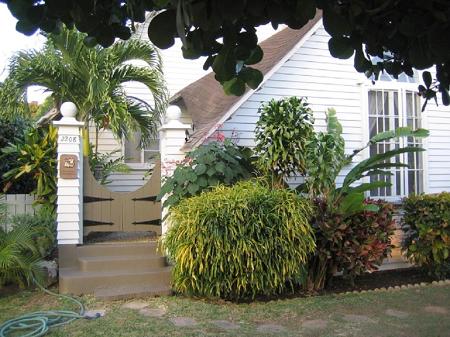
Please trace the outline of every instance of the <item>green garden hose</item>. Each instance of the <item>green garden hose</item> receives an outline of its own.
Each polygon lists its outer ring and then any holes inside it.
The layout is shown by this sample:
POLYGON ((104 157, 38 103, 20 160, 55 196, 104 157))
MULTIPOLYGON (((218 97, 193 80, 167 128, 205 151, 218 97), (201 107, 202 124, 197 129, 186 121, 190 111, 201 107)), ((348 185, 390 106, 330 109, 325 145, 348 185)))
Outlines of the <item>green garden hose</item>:
POLYGON ((34 282, 41 290, 50 295, 69 300, 77 304, 80 308, 79 312, 63 310, 45 311, 39 311, 23 315, 9 320, 0 325, 0 337, 10 337, 14 336, 27 337, 37 337, 44 336, 50 328, 67 324, 81 318, 97 318, 101 316, 98 314, 94 317, 88 317, 84 316, 85 310, 84 306, 81 302, 74 298, 69 296, 54 293, 46 289, 34 280, 34 282))

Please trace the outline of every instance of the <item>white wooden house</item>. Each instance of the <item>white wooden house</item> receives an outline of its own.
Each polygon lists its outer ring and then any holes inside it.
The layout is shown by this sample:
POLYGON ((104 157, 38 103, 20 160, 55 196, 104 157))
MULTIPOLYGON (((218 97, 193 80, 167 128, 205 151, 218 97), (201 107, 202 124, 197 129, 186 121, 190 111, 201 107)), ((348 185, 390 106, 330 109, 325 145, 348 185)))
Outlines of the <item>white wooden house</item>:
MULTIPOLYGON (((239 144, 253 147, 255 123, 258 119, 258 109, 262 102, 293 95, 306 97, 315 115, 317 129, 325 129, 325 110, 334 107, 342 124, 347 152, 363 146, 371 135, 400 126, 424 127, 430 130, 430 136, 421 144, 427 151, 423 154, 410 154, 403 159, 411 168, 397 170, 391 179, 392 187, 372 192, 372 196, 395 200, 411 193, 433 193, 450 189, 450 108, 429 102, 425 111, 421 112, 422 99, 416 94, 420 76, 417 72, 413 78, 402 75, 396 80, 385 74, 374 84, 353 68, 353 59, 343 60, 334 58, 329 54, 328 43, 329 36, 323 28, 321 18, 319 14, 300 30, 284 29, 274 33, 266 29, 264 36, 271 36, 261 43, 265 54, 263 61, 256 66, 264 73, 264 80, 256 90, 248 90, 242 97, 226 96, 221 87, 214 79, 212 73, 205 74, 202 68, 203 60, 183 60, 178 46, 162 52, 165 74, 172 97, 171 104, 179 106, 182 112, 181 122, 190 126, 188 142, 180 135, 180 145, 171 140, 170 147, 182 149, 174 152, 174 158, 180 159, 182 153, 214 138, 219 131, 239 144)), ((105 151, 121 148, 125 157, 132 158, 130 164, 135 170, 133 175, 116 175, 110 188, 114 190, 128 190, 142 184, 142 174, 148 153, 158 153, 158 146, 136 152, 134 144, 126 143, 122 148, 109 132, 104 132, 100 138, 100 150, 105 151)), ((392 142, 372 147, 360 155, 359 159, 387 149, 392 149, 397 145, 392 142)), ((146 96, 139 87, 130 85, 129 90, 135 95, 146 96)))
MULTIPOLYGON (((204 74, 201 61, 182 60, 180 52, 173 49, 163 52, 167 82, 173 95, 166 119, 162 124, 159 139, 152 148, 136 151, 136 146, 130 142, 123 145, 108 131, 101 132, 98 150, 108 152, 117 149, 130 160, 133 172, 127 175, 115 175, 109 188, 116 191, 131 191, 144 184, 142 177, 147 168, 146 160, 149 153, 159 153, 161 160, 161 176, 170 174, 174 162, 183 159, 186 152, 215 138, 220 133, 242 145, 253 146, 255 125, 259 117, 258 110, 262 102, 293 95, 306 97, 314 113, 318 131, 325 128, 325 113, 328 108, 335 108, 341 123, 348 153, 366 144, 370 136, 379 132, 406 125, 428 128, 431 135, 421 144, 427 151, 420 155, 407 155, 401 158, 411 166, 397 170, 391 179, 392 187, 373 191, 371 196, 395 200, 414 192, 434 193, 450 189, 450 109, 430 101, 425 112, 421 111, 421 98, 416 95, 420 73, 411 78, 402 75, 397 81, 384 74, 375 84, 354 70, 352 59, 341 60, 331 57, 328 50, 328 36, 318 15, 300 30, 284 29, 274 34, 261 43, 265 58, 256 66, 264 73, 264 80, 256 90, 248 90, 242 97, 226 96, 212 73, 204 74)), ((82 165, 79 165, 79 179, 73 180, 58 176, 58 238, 60 262, 60 292, 91 293, 103 296, 147 293, 160 294, 170 292, 168 270, 164 263, 155 270, 142 269, 143 255, 153 259, 154 245, 135 244, 83 245, 84 228, 90 223, 107 231, 128 230, 130 220, 125 225, 125 214, 133 213, 145 214, 144 218, 132 221, 131 225, 150 225, 161 218, 154 219, 140 211, 155 202, 152 195, 134 197, 131 193, 122 193, 118 196, 102 189, 100 194, 86 199, 84 192, 92 187, 82 183, 83 176, 82 165), (94 213, 88 205, 101 202, 101 206, 94 213), (118 207, 116 202, 123 197, 130 199, 118 207), (112 215, 122 217, 122 223, 112 221, 112 215), (122 254, 127 255, 128 260, 116 260, 122 254), (136 267, 132 274, 128 273, 130 266, 136 267)), ((74 121, 75 112, 67 109, 65 119, 56 123, 62 132, 70 132, 77 136, 82 123, 74 121)), ((82 160, 80 144, 58 144, 58 152, 74 154, 82 160)), ((375 146, 359 154, 358 159, 403 144, 388 143, 375 146)), ((403 267, 398 247, 385 268, 403 267)), ((145 99, 147 94, 140 87, 130 84, 129 92, 145 99)), ((159 178, 159 169, 151 179, 159 178)))

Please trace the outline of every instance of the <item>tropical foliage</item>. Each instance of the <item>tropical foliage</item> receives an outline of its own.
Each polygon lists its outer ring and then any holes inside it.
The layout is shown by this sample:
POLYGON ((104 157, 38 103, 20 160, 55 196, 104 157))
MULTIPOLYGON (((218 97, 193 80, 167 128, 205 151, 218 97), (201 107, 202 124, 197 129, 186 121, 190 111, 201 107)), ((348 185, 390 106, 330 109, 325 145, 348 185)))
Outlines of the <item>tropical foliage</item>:
POLYGON ((326 0, 313 0, 291 1, 282 0, 260 1, 237 0, 232 2, 203 0, 193 1, 181 1, 162 0, 154 1, 140 0, 80 2, 75 0, 65 0, 63 5, 47 0, 37 2, 33 0, 23 1, 1 0, 18 19, 17 30, 30 35, 39 28, 49 32, 57 28, 60 21, 73 25, 90 36, 85 41, 90 44, 99 43, 104 46, 111 46, 116 38, 129 39, 135 22, 145 22, 145 12, 157 11, 158 15, 152 20, 148 29, 148 37, 160 48, 167 48, 173 45, 175 38, 179 37, 183 43, 183 56, 192 60, 206 55, 204 69, 212 68, 216 79, 222 83, 227 92, 239 95, 244 93, 246 85, 254 89, 261 82, 263 77, 260 71, 250 67, 262 59, 263 53, 258 44, 256 28, 269 22, 275 27, 283 23, 294 29, 307 28, 308 21, 315 16, 317 9, 321 10, 325 29, 331 37, 327 45, 332 56, 339 58, 351 58, 354 54, 354 68, 370 77, 384 71, 396 77, 401 73, 412 74, 413 68, 422 70, 435 66, 437 81, 433 81, 429 72, 422 91, 426 99, 436 97, 437 92, 441 92, 443 105, 450 104, 449 90, 450 82, 450 63, 448 34, 450 19, 450 5, 448 1, 438 0, 382 0, 370 1, 350 0, 346 1, 326 0), (371 62, 376 57, 379 61, 371 62))
POLYGON ((308 222, 312 212, 310 203, 305 199, 286 189, 272 189, 260 181, 250 181, 239 182, 231 187, 220 185, 207 192, 183 200, 177 205, 171 208, 169 220, 171 225, 163 241, 163 246, 174 262, 173 277, 173 287, 177 292, 194 295, 232 299, 254 298, 259 295, 273 295, 286 292, 302 282, 308 255, 313 252, 315 247, 312 229, 308 222))
MULTIPOLYGON (((32 192, 36 186, 32 177, 28 175, 23 176, 15 180, 13 184, 12 184, 3 178, 4 174, 12 169, 17 164, 17 153, 13 154, 4 155, 0 161, 0 192, 8 191, 8 193, 13 193, 26 194, 32 192)), ((0 117, 0 151, 16 140, 23 141, 27 130, 32 124, 29 118, 18 116, 9 116, 6 114, 0 117)))
POLYGON ((29 229, 33 234, 34 245, 41 258, 50 258, 56 247, 56 215, 52 212, 44 208, 39 208, 35 214, 22 214, 14 215, 6 221, 14 228, 24 226, 29 229))
POLYGON ((0 115, 2 119, 23 118, 29 117, 30 113, 29 105, 26 102, 26 96, 25 92, 18 91, 16 86, 13 80, 7 77, 3 82, 0 83, 0 104, 1 106, 0 115))
POLYGON ((3 174, 3 178, 9 182, 5 186, 6 190, 23 176, 27 176, 32 177, 35 182, 35 188, 32 192, 37 196, 36 203, 52 210, 55 206, 56 196, 56 186, 57 138, 57 129, 50 125, 46 128, 30 128, 25 134, 23 139, 18 138, 12 143, 2 149, 3 154, 1 158, 12 157, 17 158, 9 171, 3 174))
MULTIPOLYGON (((29 85, 38 85, 47 88, 52 94, 53 102, 58 109, 63 101, 71 101, 75 103, 79 111, 79 116, 84 122, 94 124, 96 129, 109 128, 119 139, 126 138, 135 131, 140 131, 142 146, 154 138, 159 124, 161 115, 165 110, 167 99, 167 93, 162 74, 160 57, 157 51, 151 44, 135 39, 125 42, 119 42, 110 48, 106 49, 100 47, 90 48, 83 43, 87 35, 78 32, 74 29, 69 29, 62 27, 60 33, 47 34, 47 40, 42 50, 32 50, 19 52, 11 61, 9 81, 12 81, 19 92, 24 92, 29 85), (149 89, 154 100, 153 106, 135 97, 130 96, 125 92, 123 84, 131 81, 139 82, 149 89), (145 62, 146 66, 138 66, 129 61, 138 60, 145 62)), ((88 133, 83 136, 86 141, 84 145, 85 154, 90 151, 88 133)))
POLYGON ((341 186, 337 188, 336 181, 338 176, 347 165, 351 164, 356 155, 372 144, 400 137, 424 137, 428 136, 428 131, 423 129, 413 130, 409 128, 402 128, 377 134, 362 148, 356 150, 350 155, 344 154, 345 142, 342 136, 342 127, 337 118, 335 110, 329 109, 327 115, 327 131, 316 133, 308 148, 305 183, 298 187, 299 192, 308 193, 309 197, 317 203, 316 215, 313 223, 318 240, 318 248, 315 254, 310 259, 308 276, 309 280, 308 284, 309 290, 321 290, 326 284, 328 279, 337 271, 342 271, 352 279, 366 270, 370 271, 386 257, 390 249, 390 236, 384 236, 383 231, 392 232, 388 213, 384 205, 379 205, 365 200, 365 192, 375 188, 389 186, 389 182, 381 180, 373 182, 363 182, 364 178, 373 175, 390 175, 391 167, 403 167, 408 165, 402 163, 391 162, 391 158, 403 153, 420 152, 422 148, 409 146, 385 152, 361 161, 352 167, 345 176, 341 186), (365 224, 364 219, 373 221, 367 225, 375 226, 373 232, 361 231, 365 224), (366 250, 368 242, 372 242, 373 256, 367 256, 366 250), (352 267, 346 266, 343 262, 346 258, 352 267))
POLYGON ((322 290, 337 272, 341 272, 346 279, 353 283, 356 276, 377 270, 384 260, 391 253, 391 237, 394 233, 395 223, 392 218, 393 212, 393 205, 380 201, 366 200, 365 204, 377 206, 378 210, 374 211, 364 211, 345 217, 335 212, 331 213, 323 199, 316 199, 315 204, 315 209, 313 222, 315 233, 316 251, 309 263, 307 289, 311 291, 322 290))
POLYGON ((364 192, 380 187, 389 186, 390 182, 380 181, 369 183, 359 183, 363 178, 374 175, 391 175, 390 169, 394 167, 407 167, 404 163, 391 162, 391 158, 403 153, 420 152, 425 150, 420 147, 409 146, 385 152, 361 161, 350 169, 339 188, 336 185, 336 180, 343 168, 352 163, 356 155, 372 144, 400 137, 427 137, 429 133, 426 129, 413 130, 409 127, 399 128, 395 130, 380 133, 375 136, 363 147, 354 151, 351 155, 345 155, 345 142, 342 136, 342 127, 337 118, 335 110, 329 109, 327 113, 327 131, 317 133, 308 148, 308 156, 306 182, 297 189, 302 192, 308 192, 311 198, 321 197, 325 200, 330 210, 343 215, 349 215, 366 210, 377 211, 373 205, 364 203, 364 192))
POLYGON ((450 193, 444 192, 439 194, 412 196, 404 199, 403 204, 404 214, 402 222, 402 228, 406 234, 403 243, 403 248, 408 258, 414 263, 424 267, 433 275, 438 278, 444 278, 450 275, 450 193))
MULTIPOLYGON (((42 237, 47 234, 42 232, 42 228, 33 226, 30 222, 22 225, 16 226, 10 231, 6 232, 3 228, 0 228, 0 287, 10 283, 17 284, 22 287, 32 284, 33 278, 38 281, 42 281, 43 277, 42 269, 40 265, 42 257, 36 244, 35 238, 38 235, 42 237)), ((48 233, 50 238, 54 233, 48 233)))
POLYGON ((95 151, 91 151, 89 155, 89 162, 90 168, 94 176, 100 184, 105 185, 109 184, 112 182, 109 178, 111 174, 118 172, 123 173, 128 173, 130 170, 129 166, 124 163, 124 156, 115 156, 121 150, 116 150, 108 153, 99 153, 95 151))
POLYGON ((177 165, 172 175, 165 180, 158 197, 160 201, 166 194, 168 197, 164 203, 164 207, 175 205, 185 198, 199 194, 206 189, 219 184, 231 185, 241 180, 250 178, 255 170, 252 158, 252 152, 250 148, 240 147, 228 140, 223 143, 219 142, 212 142, 206 145, 203 145, 188 153, 184 162, 177 165))
POLYGON ((258 157, 258 166, 262 172, 270 175, 274 181, 276 185, 282 185, 282 180, 296 173, 305 174, 306 168, 306 160, 305 155, 308 141, 313 135, 313 125, 314 121, 312 112, 304 98, 297 98, 296 96, 277 100, 273 99, 266 103, 262 104, 258 111, 260 117, 256 125, 255 134, 256 147, 255 148, 255 153, 258 157))

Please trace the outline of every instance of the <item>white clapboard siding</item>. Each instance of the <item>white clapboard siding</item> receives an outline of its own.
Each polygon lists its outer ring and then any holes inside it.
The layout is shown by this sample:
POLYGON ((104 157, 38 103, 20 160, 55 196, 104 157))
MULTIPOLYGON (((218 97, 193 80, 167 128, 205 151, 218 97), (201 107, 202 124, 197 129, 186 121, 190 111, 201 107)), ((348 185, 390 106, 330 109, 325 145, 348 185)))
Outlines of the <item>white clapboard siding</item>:
MULTIPOLYGON (((325 118, 325 111, 329 108, 335 108, 339 119, 343 126, 343 136, 346 141, 346 152, 349 153, 363 145, 361 105, 361 89, 360 84, 363 77, 354 70, 352 60, 339 60, 330 56, 327 43, 329 38, 323 28, 319 28, 302 46, 293 53, 290 57, 262 86, 245 101, 223 125, 220 130, 227 137, 234 137, 240 145, 255 146, 254 135, 255 124, 259 117, 258 109, 262 102, 266 102, 273 98, 278 99, 291 96, 307 97, 310 106, 314 112, 316 130, 321 131, 325 130, 326 125, 325 118)), ((301 178, 294 178, 289 182, 294 185, 301 182, 301 178)), ((338 177, 338 183, 342 181, 342 177, 338 177)))
POLYGON ((134 191, 143 186, 150 176, 146 176, 147 170, 143 169, 135 169, 127 173, 119 173, 113 174, 107 179, 112 182, 104 186, 112 191, 119 192, 129 192, 134 191))
POLYGON ((449 135, 450 131, 450 109, 441 104, 439 96, 438 101, 440 103, 437 107, 434 101, 429 101, 425 113, 424 112, 425 126, 430 130, 430 135, 425 142, 425 146, 427 147, 426 155, 427 163, 426 167, 428 174, 428 193, 438 193, 442 191, 450 191, 450 139, 449 135))
MULTIPOLYGON (((115 138, 111 130, 107 129, 100 129, 98 136, 98 153, 111 153, 117 150, 121 151, 122 147, 121 143, 115 138)), ((90 126, 89 131, 89 136, 91 144, 95 144, 96 134, 94 126, 90 126)), ((114 158, 122 156, 121 152, 117 152, 111 156, 114 158)))

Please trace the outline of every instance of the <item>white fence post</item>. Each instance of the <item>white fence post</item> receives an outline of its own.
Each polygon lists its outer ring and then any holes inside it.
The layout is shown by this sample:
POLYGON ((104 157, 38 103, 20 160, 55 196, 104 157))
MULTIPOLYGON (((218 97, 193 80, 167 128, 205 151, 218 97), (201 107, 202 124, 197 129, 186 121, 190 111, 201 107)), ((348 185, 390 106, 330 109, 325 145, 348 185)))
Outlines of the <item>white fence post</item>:
MULTIPOLYGON (((183 124, 180 120, 182 114, 180 108, 172 104, 167 110, 166 115, 166 122, 160 129, 160 145, 161 167, 161 182, 163 182, 165 178, 171 176, 176 167, 177 164, 185 158, 185 152, 181 150, 182 147, 185 143, 186 135, 186 131, 191 129, 191 125, 187 124, 183 124)), ((165 234, 168 225, 166 221, 162 221, 162 234, 165 234)), ((162 220, 166 216, 167 210, 163 208, 162 213, 162 220)), ((165 199, 163 199, 161 205, 162 205, 165 199)))
POLYGON ((58 245, 79 244, 83 243, 83 151, 80 131, 85 124, 76 120, 77 109, 74 103, 68 102, 64 102, 61 107, 62 120, 53 122, 58 129, 58 171, 57 194, 57 235, 58 245))

